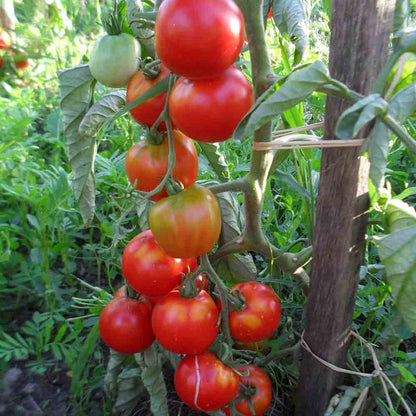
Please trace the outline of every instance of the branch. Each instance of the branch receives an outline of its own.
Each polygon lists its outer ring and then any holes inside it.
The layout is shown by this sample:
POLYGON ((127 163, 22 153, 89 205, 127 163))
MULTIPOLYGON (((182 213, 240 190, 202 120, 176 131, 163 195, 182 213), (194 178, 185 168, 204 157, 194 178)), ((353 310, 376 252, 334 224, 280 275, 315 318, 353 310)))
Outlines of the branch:
POLYGON ((215 194, 227 192, 231 191, 232 192, 245 192, 249 189, 248 185, 244 179, 243 177, 243 179, 239 179, 219 184, 208 186, 208 188, 211 192, 215 194))
POLYGON ((271 353, 264 357, 260 359, 256 359, 253 364, 260 367, 262 367, 266 366, 269 362, 280 359, 293 354, 298 350, 300 349, 300 342, 298 342, 298 343, 288 348, 271 353))

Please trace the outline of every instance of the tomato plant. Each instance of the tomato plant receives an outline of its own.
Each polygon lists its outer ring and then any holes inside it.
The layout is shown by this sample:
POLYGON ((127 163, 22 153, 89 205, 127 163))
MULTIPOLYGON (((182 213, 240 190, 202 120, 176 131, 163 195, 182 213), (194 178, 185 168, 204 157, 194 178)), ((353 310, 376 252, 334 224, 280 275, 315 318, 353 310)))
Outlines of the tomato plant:
POLYGON ((231 289, 238 289, 242 294, 246 301, 246 305, 244 309, 239 311, 233 311, 229 312, 230 330, 231 334, 234 339, 239 342, 255 342, 263 340, 271 336, 278 326, 280 320, 281 312, 280 302, 274 292, 265 284, 253 281, 235 285, 231 289))
POLYGON ((9 34, 5 31, 0 28, 0 49, 6 49, 10 47, 11 45, 11 39, 9 34))
POLYGON ((228 404, 236 395, 238 390, 239 376, 230 368, 225 365, 211 352, 205 352, 198 355, 185 357, 180 363, 175 372, 174 382, 176 391, 181 399, 190 407, 196 410, 207 411, 211 411, 219 409, 228 404))
POLYGON ((231 67, 222 74, 216 78, 203 80, 190 80, 182 77, 176 82, 172 90, 169 101, 169 111, 175 126, 185 134, 195 140, 205 142, 216 142, 223 141, 231 137, 237 125, 252 106, 253 100, 251 85, 241 71, 235 67, 231 67))
MULTIPOLYGON (((138 123, 142 125, 152 126, 158 118, 164 107, 166 99, 166 91, 138 105, 129 111, 133 119, 138 123)), ((136 73, 130 80, 127 87, 126 102, 129 103, 143 94, 159 81, 168 76, 171 72, 162 63, 160 66, 160 74, 154 78, 150 78, 141 70, 136 73)), ((166 125, 164 121, 157 126, 159 131, 166 131, 166 125)))
POLYGON ((158 11, 155 28, 155 46, 157 54, 164 64, 173 72, 182 76, 195 79, 216 77, 226 70, 236 59, 241 50, 244 33, 244 22, 242 14, 237 5, 231 0, 165 0, 158 11))
POLYGON ((101 337, 106 345, 118 352, 126 354, 133 354, 147 349, 154 342, 154 337, 151 326, 151 320, 152 304, 147 299, 137 300, 129 298, 121 294, 108 303, 101 313, 99 321, 99 330, 101 337))
MULTIPOLYGON (((253 365, 248 365, 238 368, 238 371, 243 374, 241 377, 240 382, 244 385, 255 389, 255 393, 249 398, 244 396, 244 386, 240 391, 235 407, 237 411, 246 416, 260 416, 264 414, 270 405, 272 398, 272 385, 270 379, 265 371, 258 367, 253 365), (255 413, 253 414, 249 405, 249 399, 251 402, 255 413), (241 401, 238 400, 241 396, 241 401)), ((224 408, 225 414, 230 415, 230 411, 229 408, 224 408)))
POLYGON ((197 265, 196 258, 186 258, 182 259, 170 257, 158 244, 154 236, 150 230, 146 230, 135 237, 129 242, 124 250, 122 257, 122 272, 127 281, 133 289, 145 296, 155 297, 162 296, 168 293, 181 282, 182 274, 195 269, 197 265))
MULTIPOLYGON (((163 137, 163 143, 156 145, 144 140, 140 141, 130 148, 126 156, 125 163, 125 167, 128 178, 132 185, 136 180, 136 189, 143 191, 151 191, 159 185, 168 169, 169 146, 166 132, 162 133, 163 137)), ((173 140, 176 159, 172 174, 173 178, 179 180, 186 187, 194 184, 198 173, 198 156, 193 141, 177 130, 173 130, 173 140)), ((164 189, 149 199, 156 201, 165 197, 169 194, 164 189)))
POLYGON ((108 87, 116 88, 126 86, 129 80, 136 72, 138 68, 141 51, 140 45, 134 37, 126 33, 122 33, 117 35, 105 35, 99 38, 95 43, 90 56, 89 66, 91 73, 99 82, 108 87))
POLYGON ((219 206, 215 196, 207 188, 197 185, 192 185, 181 192, 158 201, 151 209, 149 215, 149 225, 159 245, 172 257, 183 258, 196 257, 209 252, 213 247, 218 239, 221 229, 221 214, 219 206))
POLYGON ((158 301, 153 310, 152 317, 152 327, 156 338, 163 347, 170 351, 181 354, 198 354, 206 350, 214 341, 218 333, 217 320, 218 322, 218 310, 215 303, 209 294, 204 289, 196 296, 192 298, 181 297, 179 290, 174 290, 162 299, 158 301))

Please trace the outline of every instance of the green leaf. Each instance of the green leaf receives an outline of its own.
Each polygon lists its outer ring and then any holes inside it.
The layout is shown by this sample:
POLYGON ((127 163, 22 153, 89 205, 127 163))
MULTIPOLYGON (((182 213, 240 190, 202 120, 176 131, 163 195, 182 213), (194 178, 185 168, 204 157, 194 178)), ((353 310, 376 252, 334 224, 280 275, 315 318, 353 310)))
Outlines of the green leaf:
POLYGON ((135 354, 135 358, 142 371, 142 381, 150 396, 152 415, 163 416, 169 416, 167 401, 167 392, 162 369, 162 364, 161 359, 158 353, 157 343, 155 341, 149 348, 142 353, 138 354, 135 354))
POLYGON ((309 203, 311 202, 311 196, 309 192, 302 186, 299 183, 292 175, 278 169, 276 169, 278 179, 296 191, 309 203))
POLYGON ((107 371, 104 380, 104 385, 106 393, 111 400, 115 401, 118 396, 118 378, 122 370, 123 364, 125 357, 125 355, 118 352, 110 348, 110 358, 107 367, 107 371))
POLYGON ((249 281, 256 280, 257 276, 257 270, 251 254, 230 254, 213 263, 214 268, 218 274, 224 280, 235 283, 239 283, 249 281))
POLYGON ((287 36, 295 45, 296 51, 295 49, 294 65, 299 64, 305 55, 308 49, 308 44, 309 30, 308 23, 310 12, 310 0, 273 0, 272 8, 274 21, 281 34, 287 36))
POLYGON ((414 83, 398 91, 391 99, 389 103, 389 113, 397 120, 402 123, 416 111, 416 83, 414 83))
POLYGON ((397 368, 402 376, 406 381, 408 383, 416 383, 416 377, 408 370, 403 366, 400 364, 393 361, 393 365, 397 368))
POLYGON ((126 104, 126 90, 116 90, 102 96, 88 111, 84 117, 79 127, 79 131, 81 135, 92 137, 96 135, 106 120, 126 104))
POLYGON ((392 288, 392 293, 395 300, 395 305, 412 331, 416 333, 416 229, 416 221, 414 226, 402 229, 382 238, 376 240, 379 246, 379 254, 380 258, 386 267, 386 274, 387 280, 392 288))
POLYGON ((222 222, 222 227, 220 237, 220 246, 230 241, 236 237, 241 234, 241 231, 244 225, 244 218, 241 207, 236 197, 231 193, 221 193, 216 195, 220 208, 221 212, 222 222))
POLYGON ((96 149, 95 137, 85 136, 79 133, 79 128, 80 124, 91 105, 93 97, 93 90, 96 81, 92 76, 88 65, 81 65, 76 67, 58 71, 59 84, 61 101, 61 108, 63 113, 64 135, 68 149, 69 159, 73 174, 73 183, 75 196, 79 203, 82 216, 85 224, 89 224, 92 220, 95 209, 95 189, 93 172, 96 149))
POLYGON ((332 14, 333 0, 324 0, 324 7, 327 14, 329 18, 330 20, 332 16, 332 14))
POLYGON ((141 230, 144 231, 148 229, 149 229, 148 216, 149 212, 151 208, 154 204, 152 201, 146 199, 142 199, 138 205, 137 203, 136 211, 138 219, 138 223, 141 230))
POLYGON ((416 213, 414 208, 410 206, 406 203, 401 200, 397 199, 392 199, 388 204, 386 208, 386 220, 389 231, 391 233, 398 231, 404 228, 412 227, 412 226, 416 225, 416 213))
POLYGON ((396 0, 396 1, 393 24, 393 33, 394 33, 404 28, 404 27, 408 26, 409 8, 409 0, 396 0))
POLYGON ((116 402, 114 406, 114 410, 115 414, 126 415, 130 415, 142 397, 145 391, 141 378, 141 372, 140 368, 125 368, 118 377, 117 384, 118 382, 118 393, 116 402))
POLYGON ((372 94, 355 103, 355 104, 343 112, 337 123, 335 133, 338 138, 343 139, 349 139, 355 137, 361 128, 377 116, 381 116, 387 112, 388 106, 387 102, 378 94, 372 94))
POLYGON ((254 106, 239 124, 234 132, 234 137, 237 141, 248 136, 261 126, 275 117, 291 108, 304 100, 311 94, 326 84, 330 83, 330 78, 326 67, 322 62, 317 61, 310 65, 302 68, 290 74, 281 87, 276 91, 270 93, 273 89, 268 90, 268 96, 265 94, 258 99, 254 106))
POLYGON ((210 143, 198 142, 202 152, 207 159, 210 165, 221 181, 228 181, 230 178, 230 173, 226 162, 224 157, 220 151, 220 147, 219 143, 210 143))

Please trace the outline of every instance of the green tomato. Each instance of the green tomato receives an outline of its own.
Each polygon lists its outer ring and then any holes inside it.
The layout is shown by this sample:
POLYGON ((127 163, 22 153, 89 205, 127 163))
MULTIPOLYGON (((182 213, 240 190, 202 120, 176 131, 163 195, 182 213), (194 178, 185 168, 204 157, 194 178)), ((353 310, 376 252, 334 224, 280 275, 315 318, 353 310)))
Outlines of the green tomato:
POLYGON ((126 86, 130 78, 136 73, 138 69, 141 50, 139 42, 131 35, 124 33, 117 35, 105 35, 101 37, 95 42, 90 58, 89 64, 91 73, 99 82, 108 87, 119 87, 126 86))

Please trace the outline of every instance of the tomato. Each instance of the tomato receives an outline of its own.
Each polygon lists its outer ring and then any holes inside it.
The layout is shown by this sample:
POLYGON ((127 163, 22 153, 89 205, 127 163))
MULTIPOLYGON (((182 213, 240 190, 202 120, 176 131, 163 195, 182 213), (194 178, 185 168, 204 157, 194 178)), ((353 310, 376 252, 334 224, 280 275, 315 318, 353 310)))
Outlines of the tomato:
POLYGON ((105 35, 99 38, 95 43, 90 56, 89 66, 92 74, 99 82, 108 87, 121 87, 126 86, 129 80, 136 72, 138 68, 141 51, 140 45, 134 37, 126 33, 122 33, 118 35, 105 35))
POLYGON ((209 252, 213 247, 218 239, 221 229, 221 212, 216 197, 207 188, 197 185, 192 185, 181 192, 158 201, 150 210, 149 215, 149 225, 158 243, 168 255, 178 258, 183 258, 196 257, 209 252))
POLYGON ((151 326, 151 318, 152 306, 149 300, 136 300, 124 296, 120 296, 110 301, 103 310, 100 316, 99 323, 99 330, 101 337, 106 345, 115 350, 121 353, 128 354, 132 354, 143 351, 149 347, 154 341, 154 337, 151 326))
POLYGON ((233 0, 164 0, 157 14, 155 28, 155 47, 158 56, 167 67, 173 72, 184 77, 196 79, 216 77, 226 70, 236 59, 242 48, 244 32, 244 21, 242 13, 233 0))
POLYGON ((10 47, 11 45, 11 39, 9 34, 5 31, 1 29, 0 30, 0 49, 6 49, 10 47))
POLYGON ((156 304, 153 310, 152 317, 152 327, 156 338, 163 347, 170 351, 181 354, 198 354, 204 351, 214 342, 218 332, 217 324, 219 313, 215 303, 207 292, 203 289, 195 298, 186 298, 181 296, 179 290, 173 290, 156 304))
POLYGON ((1 57, 0 60, 0 70, 4 65, 4 61, 1 57))
MULTIPOLYGON (((136 181, 136 189, 143 191, 151 191, 159 185, 168 170, 168 164, 169 148, 168 144, 167 133, 162 133, 164 137, 163 143, 159 145, 154 145, 142 140, 129 149, 125 161, 125 167, 128 178, 132 185, 136 181)), ((176 159, 172 174, 175 179, 180 180, 185 187, 192 185, 196 180, 198 172, 198 155, 192 140, 177 130, 173 130, 173 137, 176 159)), ((165 189, 150 198, 155 202, 168 195, 165 189)))
POLYGON ((197 266, 197 262, 196 258, 190 258, 182 259, 169 257, 158 244, 150 230, 146 230, 135 237, 127 244, 122 256, 122 272, 127 281, 134 290, 145 296, 156 297, 164 295, 168 293, 181 282, 182 274, 194 270, 197 266))
POLYGON ((270 9, 268 13, 268 17, 267 15, 268 19, 269 19, 273 18, 273 14, 272 7, 270 7, 270 9))
POLYGON ((172 120, 176 127, 189 137, 195 140, 205 142, 214 142, 223 141, 231 137, 238 124, 251 107, 253 103, 253 95, 250 83, 240 70, 232 66, 217 78, 196 81, 180 78, 175 84, 172 90, 169 101, 169 110, 172 120))
POLYGON ((246 300, 246 306, 244 310, 238 311, 231 311, 229 315, 230 331, 233 338, 239 342, 255 342, 263 340, 271 336, 278 326, 281 314, 281 308, 279 300, 273 291, 266 285, 260 282, 250 281, 233 286, 231 289, 239 289, 246 300))
MULTIPOLYGON (((20 59, 15 59, 14 62, 17 68, 22 69, 26 69, 29 65, 29 59, 25 58, 18 58, 20 59)), ((25 53, 20 51, 16 51, 15 54, 18 55, 25 55, 25 53)))
POLYGON ((239 383, 239 376, 230 368, 226 366, 211 352, 205 352, 198 355, 185 357, 180 363, 175 371, 174 382, 176 391, 181 399, 191 408, 205 412, 219 409, 228 404, 237 394, 239 383))
MULTIPOLYGON (((164 92, 142 103, 130 110, 130 113, 133 119, 138 123, 142 125, 152 126, 161 113, 164 107, 167 93, 164 92)), ((129 103, 143 94, 158 82, 169 75, 170 71, 162 64, 160 66, 160 74, 154 79, 147 78, 141 70, 136 73, 130 80, 127 87, 126 101, 129 103)), ((164 121, 158 125, 158 131, 166 131, 166 125, 164 121)))
MULTIPOLYGON (((250 410, 248 397, 243 399, 243 400, 236 403, 236 410, 242 414, 247 416, 260 416, 265 413, 270 405, 272 398, 272 385, 267 373, 258 367, 253 365, 248 365, 237 369, 242 373, 248 372, 248 375, 243 375, 240 380, 241 383, 250 386, 255 387, 257 390, 255 394, 251 398, 252 403, 255 413, 254 415, 250 410)), ((222 410, 228 415, 230 415, 230 410, 226 408, 222 410)))

